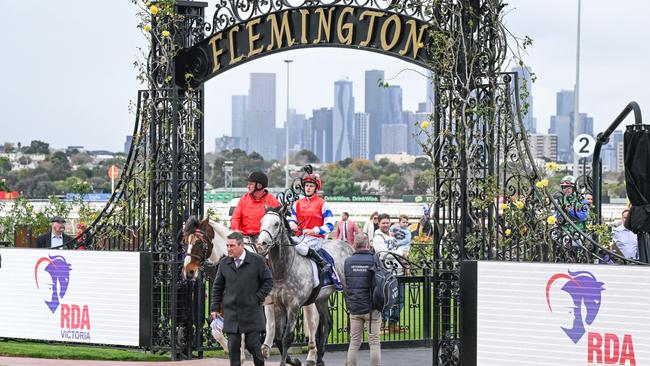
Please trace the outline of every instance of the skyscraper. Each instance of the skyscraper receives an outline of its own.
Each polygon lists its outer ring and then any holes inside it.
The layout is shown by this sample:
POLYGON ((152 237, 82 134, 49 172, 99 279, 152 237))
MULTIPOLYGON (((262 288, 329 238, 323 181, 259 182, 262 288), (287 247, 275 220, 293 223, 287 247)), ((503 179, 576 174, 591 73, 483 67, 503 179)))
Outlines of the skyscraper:
POLYGON ((382 154, 396 154, 403 153, 407 152, 407 126, 404 124, 387 124, 382 127, 381 138, 382 154))
POLYGON ((245 134, 247 141, 247 148, 249 153, 255 151, 262 155, 265 159, 280 158, 284 158, 284 153, 280 156, 277 155, 276 147, 277 143, 274 134, 276 126, 276 75, 273 73, 251 73, 249 94, 247 100, 247 117, 245 134))
POLYGON ((516 66, 512 68, 512 72, 516 72, 518 76, 519 84, 518 82, 520 94, 524 91, 524 86, 527 96, 525 102, 528 106, 527 112, 523 117, 524 126, 527 132, 532 134, 536 133, 536 122, 533 116, 533 109, 532 82, 531 75, 532 71, 530 67, 526 66, 516 66))
POLYGON ((297 147, 302 148, 301 142, 302 138, 301 137, 306 118, 304 114, 297 114, 294 109, 289 109, 289 148, 293 149, 297 147))
POLYGON ((556 96, 556 115, 561 116, 572 116, 574 111, 574 92, 571 90, 563 90, 558 92, 556 96))
POLYGON ((355 113, 354 135, 353 158, 369 159, 369 115, 366 113, 355 113))
POLYGON ((365 103, 365 112, 369 114, 369 134, 370 144, 369 149, 370 159, 374 159, 375 155, 381 152, 381 129, 385 122, 386 118, 387 93, 386 89, 379 85, 379 82, 384 80, 384 70, 367 70, 365 73, 365 87, 364 91, 365 103))
POLYGON ((333 133, 332 129, 333 119, 333 112, 331 108, 322 108, 317 110, 313 110, 312 117, 312 152, 318 156, 322 162, 328 163, 333 161, 333 156, 332 152, 333 144, 333 133))
POLYGON ((572 146, 574 138, 574 123, 573 119, 574 101, 574 92, 570 90, 562 90, 556 94, 556 115, 551 117, 551 124, 548 133, 558 135, 557 145, 558 155, 558 160, 566 162, 573 162, 573 153, 572 146))
POLYGON ((409 111, 404 111, 402 114, 402 119, 404 123, 407 127, 407 153, 411 155, 423 155, 422 149, 417 140, 415 136, 420 129, 419 125, 421 121, 428 120, 429 113, 423 112, 418 113, 414 114, 413 112, 409 111))
POLYGON ((248 96, 244 95, 233 95, 231 100, 232 104, 231 117, 231 133, 232 137, 239 138, 239 146, 236 147, 246 151, 247 150, 246 143, 245 139, 243 139, 246 129, 245 122, 246 124, 247 100, 248 96))
POLYGON ((427 73, 426 86, 426 108, 423 112, 429 113, 433 113, 435 100, 434 93, 433 77, 433 73, 434 72, 430 71, 427 73))
POLYGON ((398 85, 391 85, 388 89, 387 108, 386 124, 402 124, 402 108, 403 104, 402 99, 402 88, 398 85))
POLYGON ((352 156, 353 137, 354 115, 354 100, 351 81, 340 80, 335 82, 334 89, 333 127, 333 141, 334 145, 333 149, 335 161, 343 160, 352 156))

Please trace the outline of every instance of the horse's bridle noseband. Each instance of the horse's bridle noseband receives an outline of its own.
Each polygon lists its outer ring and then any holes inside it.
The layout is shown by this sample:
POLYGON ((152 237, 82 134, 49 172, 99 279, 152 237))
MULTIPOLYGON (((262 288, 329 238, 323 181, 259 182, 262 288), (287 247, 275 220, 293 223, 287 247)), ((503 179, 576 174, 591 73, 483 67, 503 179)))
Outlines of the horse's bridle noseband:
POLYGON ((207 259, 209 256, 209 243, 206 239, 206 233, 200 229, 196 229, 194 233, 200 240, 197 240, 193 245, 200 245, 200 249, 204 252, 202 257, 198 255, 191 253, 186 252, 184 257, 188 256, 195 259, 199 261, 199 267, 203 267, 207 261, 207 259))

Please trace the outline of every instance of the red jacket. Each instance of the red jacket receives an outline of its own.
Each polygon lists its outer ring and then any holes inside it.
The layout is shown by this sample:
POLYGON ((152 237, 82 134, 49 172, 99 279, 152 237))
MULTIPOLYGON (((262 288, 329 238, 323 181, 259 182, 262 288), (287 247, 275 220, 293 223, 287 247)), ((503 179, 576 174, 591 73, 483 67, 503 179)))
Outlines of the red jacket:
POLYGON ((265 214, 265 205, 269 207, 278 207, 280 204, 278 200, 271 194, 266 191, 264 195, 258 200, 254 199, 252 195, 248 193, 241 197, 231 217, 230 224, 231 231, 238 231, 245 235, 259 235, 261 220, 265 214))

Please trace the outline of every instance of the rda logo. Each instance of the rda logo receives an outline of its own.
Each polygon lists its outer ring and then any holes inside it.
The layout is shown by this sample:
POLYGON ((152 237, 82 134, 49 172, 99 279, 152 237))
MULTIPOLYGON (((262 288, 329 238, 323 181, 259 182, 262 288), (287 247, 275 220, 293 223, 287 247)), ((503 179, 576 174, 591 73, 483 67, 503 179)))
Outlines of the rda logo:
POLYGON ((37 260, 34 269, 34 276, 37 290, 43 291, 44 302, 53 315, 59 308, 60 317, 61 338, 66 339, 90 340, 90 329, 91 329, 88 305, 66 304, 61 303, 67 292, 70 281, 71 266, 62 255, 56 255, 54 256, 42 257, 37 260))
MULTIPOLYGON (((546 299, 549 311, 554 312, 551 303, 552 285, 557 281, 564 281, 561 290, 570 295, 572 304, 569 311, 573 316, 571 327, 560 327, 574 344, 578 344, 586 332, 585 325, 592 326, 601 308, 602 293, 605 289, 603 282, 598 281, 591 272, 583 271, 572 272, 568 270, 568 274, 562 273, 556 273, 549 278, 546 284, 546 299)), ((624 365, 636 366, 633 343, 631 334, 625 334, 621 337, 609 332, 603 333, 589 331, 587 338, 587 362, 591 364, 624 365)))

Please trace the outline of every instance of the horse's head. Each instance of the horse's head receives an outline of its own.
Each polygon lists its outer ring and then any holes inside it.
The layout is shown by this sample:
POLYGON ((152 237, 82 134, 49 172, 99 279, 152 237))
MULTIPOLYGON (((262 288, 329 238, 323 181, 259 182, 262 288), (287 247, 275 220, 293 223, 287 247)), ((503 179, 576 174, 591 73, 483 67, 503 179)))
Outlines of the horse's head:
POLYGON ((562 289, 572 295, 575 305, 580 307, 583 302, 587 313, 585 314, 584 320, 586 324, 591 325, 598 314, 601 303, 601 294, 604 289, 604 283, 597 281, 592 273, 584 271, 573 272, 569 271, 569 274, 576 280, 577 284, 573 282, 568 282, 562 289))
POLYGON ((215 236, 215 232, 208 219, 201 221, 192 216, 187 221, 183 230, 182 242, 184 247, 185 255, 182 271, 183 278, 192 280, 196 279, 200 268, 211 255, 213 250, 213 240, 215 236))
POLYGON ((256 247, 258 253, 266 256, 272 247, 278 244, 278 240, 283 233, 287 231, 282 229, 285 227, 286 219, 284 218, 285 212, 281 206, 280 207, 274 208, 266 207, 266 213, 261 220, 260 233, 257 240, 256 247))

